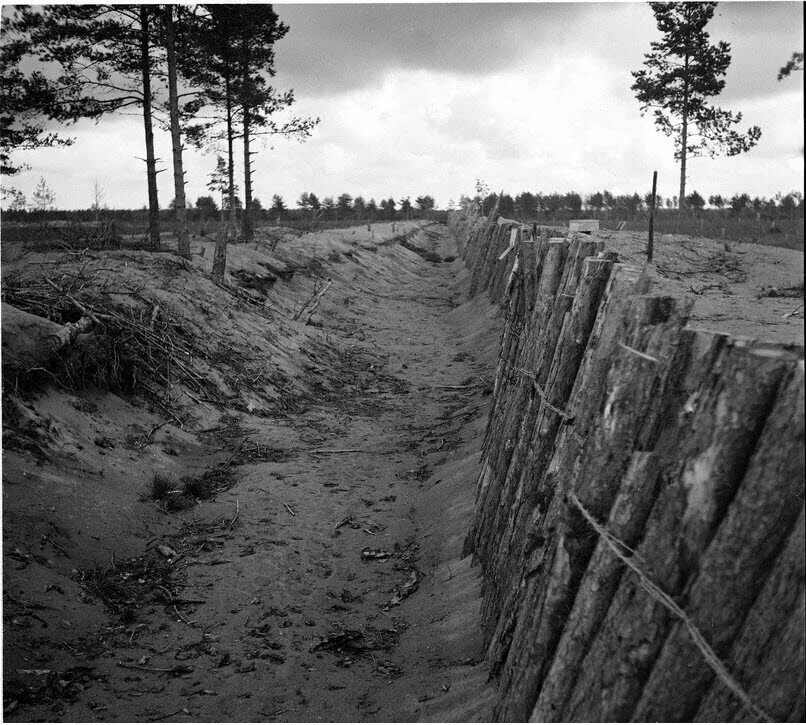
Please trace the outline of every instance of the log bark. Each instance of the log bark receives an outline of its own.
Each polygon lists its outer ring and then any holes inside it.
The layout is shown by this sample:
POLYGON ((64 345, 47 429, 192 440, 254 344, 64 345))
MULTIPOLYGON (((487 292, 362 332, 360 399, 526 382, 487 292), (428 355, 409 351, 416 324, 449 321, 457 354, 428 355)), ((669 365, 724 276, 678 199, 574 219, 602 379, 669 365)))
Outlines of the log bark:
MULTIPOLYGON (((678 414, 686 430, 675 448, 667 450, 663 476, 667 482, 655 506, 639 551, 651 579, 670 596, 679 597, 701 564, 702 557, 744 473, 789 362, 779 356, 753 356, 745 349, 725 344, 710 370, 703 371, 697 397, 689 404, 688 420, 682 411, 678 414)), ((631 719, 673 620, 670 612, 649 596, 631 576, 622 581, 599 636, 592 646, 566 713, 567 718, 621 721, 631 719)))
MULTIPOLYGON (((707 450, 684 468, 682 482, 687 489, 688 504, 682 520, 683 566, 694 573, 686 588, 684 608, 719 657, 724 657, 771 570, 777 556, 802 508, 801 488, 806 474, 803 448, 804 428, 803 375, 801 366, 782 389, 768 418, 765 410, 739 408, 734 398, 722 401, 725 417, 715 423, 723 431, 733 425, 754 432, 756 420, 767 421, 756 446, 748 440, 747 448, 754 451, 749 461, 735 447, 722 453, 718 448, 725 433, 715 435, 707 450), (705 551, 699 561, 692 561, 692 548, 705 551), (733 455, 734 461, 725 461, 722 456, 733 455), (731 482, 741 480, 737 490, 731 482), (722 459, 715 467, 710 461, 722 459)), ((656 661, 632 718, 640 720, 691 720, 715 676, 682 624, 675 622, 656 661)), ((756 358, 756 365, 766 369, 768 377, 747 375, 746 384, 764 392, 766 381, 775 379, 775 360, 756 358)), ((778 385, 772 384, 766 394, 774 396, 778 385)), ((738 391, 734 394, 755 397, 754 393, 738 391)))
MULTIPOLYGON (((806 576, 806 548, 804 544, 804 511, 801 507, 800 515, 785 546, 742 628, 742 632, 734 641, 725 662, 730 672, 741 682, 748 683, 748 695, 777 722, 803 722, 805 716, 802 684, 806 678, 804 663, 804 580, 806 576)), ((693 718, 694 722, 714 722, 751 721, 752 714, 744 711, 737 699, 722 682, 716 679, 693 718)))
MULTIPOLYGON (((607 379, 608 398, 596 427, 587 443, 577 479, 563 481, 551 499, 542 529, 544 541, 551 541, 551 554, 539 566, 550 573, 541 577, 519 604, 519 627, 512 636, 519 646, 511 649, 502 673, 502 696, 495 715, 505 720, 525 720, 531 713, 561 633, 563 623, 595 545, 579 512, 566 501, 566 493, 573 491, 596 519, 606 519, 618 488, 635 450, 651 449, 641 443, 651 439, 651 432, 661 414, 662 391, 666 375, 665 363, 670 360, 676 348, 691 305, 664 296, 644 296, 636 299, 631 307, 631 329, 615 358, 607 379)), ((514 561, 529 561, 535 554, 524 552, 514 561)), ((534 571, 534 565, 530 562, 524 571, 534 571)))
POLYGON ((542 486, 547 465, 553 451, 556 437, 561 427, 572 423, 571 418, 564 415, 576 376, 612 267, 612 260, 599 258, 587 258, 579 284, 572 282, 565 288, 575 290, 573 304, 569 312, 563 315, 564 323, 559 333, 549 323, 544 349, 554 347, 552 359, 542 355, 539 364, 549 368, 544 389, 537 391, 534 419, 530 429, 521 439, 507 475, 505 490, 515 489, 515 496, 508 505, 506 515, 497 526, 500 532, 498 548, 492 557, 498 564, 493 571, 503 573, 502 583, 505 589, 517 575, 516 562, 522 562, 522 544, 532 529, 530 519, 535 508, 542 508, 550 495, 542 486))
POLYGON ((140 34, 140 66, 143 89, 143 115, 146 151, 146 161, 148 200, 148 218, 149 238, 152 248, 156 251, 160 251, 161 237, 159 215, 159 203, 157 185, 157 175, 152 118, 151 64, 150 53, 150 14, 153 10, 145 5, 141 5, 139 11, 141 29, 140 34))
MULTIPOLYGON (((636 294, 646 291, 649 282, 640 269, 623 265, 615 265, 604 294, 582 363, 574 384, 569 411, 575 418, 574 426, 563 427, 546 474, 545 490, 553 493, 562 477, 572 480, 576 476, 583 439, 576 431, 587 431, 598 413, 617 335, 622 333, 628 308, 636 294)), ((497 672, 507 655, 516 621, 517 602, 525 595, 525 588, 534 585, 534 578, 539 576, 548 545, 541 526, 550 498, 537 508, 532 513, 529 533, 523 545, 530 558, 529 564, 521 568, 522 583, 520 587, 512 587, 501 602, 486 596, 483 604, 488 617, 497 617, 495 629, 491 637, 487 657, 492 669, 497 672)))
POLYGON ((228 239, 230 232, 230 228, 223 223, 219 225, 216 237, 216 241, 213 260, 212 271, 213 278, 219 281, 223 281, 226 267, 226 259, 228 239))
MULTIPOLYGON (((505 472, 515 445, 515 436, 522 417, 523 394, 529 390, 530 380, 519 375, 516 379, 511 392, 504 391, 497 419, 490 418, 489 432, 499 443, 497 447, 489 449, 489 464, 492 471, 491 479, 486 487, 486 502, 479 512, 475 541, 475 552, 480 561, 485 562, 493 534, 493 522, 500 506, 500 494, 505 472), (504 426, 504 430, 499 430, 499 426, 504 426)), ((548 245, 538 289, 539 302, 528 324, 528 335, 524 341, 523 358, 518 360, 518 367, 528 365, 528 358, 543 325, 543 319, 548 319, 562 274, 567 245, 564 241, 556 241, 548 245)))
MULTIPOLYGON (((573 607, 565 625, 550 668, 529 722, 560 722, 565 719, 564 710, 587 650, 600 627, 625 568, 622 562, 615 556, 606 542, 600 541, 597 545, 579 588, 573 607)), ((651 452, 636 452, 617 494, 607 525, 608 530, 630 547, 634 547, 641 535, 657 491, 659 464, 657 456, 651 452)))
POLYGON ((172 6, 164 6, 163 13, 165 28, 169 94, 170 133, 172 142, 173 174, 174 178, 174 213, 179 255, 189 259, 191 255, 187 221, 187 215, 182 154, 182 145, 179 115, 177 79, 177 67, 175 49, 173 10, 172 6))

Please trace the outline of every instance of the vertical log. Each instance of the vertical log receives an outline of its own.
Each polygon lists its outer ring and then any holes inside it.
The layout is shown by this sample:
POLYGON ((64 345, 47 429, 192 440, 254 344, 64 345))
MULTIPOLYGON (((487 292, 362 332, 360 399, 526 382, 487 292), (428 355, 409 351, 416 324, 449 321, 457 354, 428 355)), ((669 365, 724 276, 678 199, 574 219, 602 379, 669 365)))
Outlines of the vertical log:
MULTIPOLYGON (((499 561, 511 563, 512 545, 518 547, 526 533, 523 512, 527 512, 544 501, 546 494, 539 485, 554 447, 555 438, 562 424, 572 423, 571 418, 565 412, 579 367, 612 267, 612 261, 604 258, 587 258, 579 285, 568 285, 575 290, 572 308, 563 315, 563 325, 557 334, 549 322, 548 328, 551 336, 543 348, 553 347, 553 356, 541 355, 538 370, 548 369, 543 389, 537 389, 537 413, 529 437, 523 439, 523 448, 527 453, 524 477, 519 470, 513 472, 520 480, 520 492, 511 508, 502 538, 503 547, 498 552, 499 561)), ((557 304, 560 311, 565 306, 557 304)))
POLYGON ((226 262, 226 255, 228 240, 230 229, 227 225, 222 223, 218 228, 212 266, 212 277, 219 281, 223 281, 225 272, 226 262))
MULTIPOLYGON (((613 554, 606 542, 600 541, 597 545, 579 588, 573 607, 565 625, 550 669, 530 718, 530 722, 560 722, 564 720, 564 709, 585 655, 602 622, 625 567, 613 554)), ((616 496, 607 526, 608 530, 630 547, 634 547, 644 529, 645 522, 655 498, 659 471, 657 455, 650 452, 636 452, 631 459, 630 466, 616 496)))
POLYGON ((649 264, 653 261, 654 249, 654 219, 656 200, 657 178, 657 171, 653 171, 653 176, 651 197, 649 213, 649 224, 647 250, 647 260, 649 264))
MULTIPOLYGON (((680 418, 685 430, 675 449, 668 450, 664 473, 666 483, 655 506, 639 553, 656 584, 671 597, 679 596, 700 565, 700 560, 724 514, 744 473, 787 367, 792 364, 782 355, 754 355, 746 348, 725 344, 711 370, 706 371, 696 397, 689 401, 689 419, 680 418)), ((630 720, 672 623, 669 612, 642 590, 633 577, 622 580, 600 633, 590 650, 566 714, 569 719, 630 720)))
MULTIPOLYGON (((723 500, 733 496, 729 485, 712 479, 721 478, 723 462, 715 471, 711 460, 722 451, 711 452, 719 445, 722 435, 716 436, 706 452, 684 469, 682 484, 688 489, 688 504, 681 529, 684 548, 703 549, 710 530, 719 527, 700 561, 684 561, 684 566, 696 572, 688 587, 684 608, 695 624, 705 635, 718 657, 724 657, 769 573, 779 551, 802 508, 801 488, 806 474, 803 449, 804 425, 804 391, 802 364, 782 390, 769 417, 746 469, 730 473, 742 481, 729 506, 723 500), (709 495, 698 489, 707 486, 709 495), (708 474, 708 483, 699 479, 708 474), (691 526, 692 518, 699 524, 691 526)), ((664 644, 633 715, 634 719, 649 721, 675 719, 691 720, 714 678, 714 672, 699 652, 683 624, 675 623, 664 644)), ((753 417, 738 423, 751 430, 755 428, 753 417)), ((717 423, 723 429, 735 421, 722 420, 717 423)), ((759 410, 757 419, 764 420, 766 411, 759 410)), ((749 378, 748 383, 765 382, 749 378)))
MULTIPOLYGON (((804 666, 804 579, 806 575, 806 548, 804 544, 804 511, 801 507, 799 519, 789 536, 788 541, 742 627, 742 632, 733 642, 730 654, 724 659, 728 669, 739 682, 748 684, 748 696, 777 722, 803 722, 805 716, 802 684, 806 678, 804 666)), ((753 714, 745 712, 737 699, 721 681, 716 680, 693 718, 695 722, 727 722, 749 720, 753 714)))
MULTIPOLYGON (((485 505, 478 513, 474 548, 480 561, 485 562, 493 530, 492 526, 500 505, 500 493, 503 480, 515 442, 514 437, 521 420, 521 401, 517 391, 528 388, 529 382, 524 383, 521 375, 517 380, 514 394, 502 402, 501 413, 496 421, 490 420, 489 437, 504 443, 489 451, 489 463, 492 470, 489 482, 485 489, 486 495, 485 505)), ((529 322, 530 332, 536 336, 542 327, 541 322, 550 315, 551 308, 562 274, 567 245, 562 239, 553 242, 549 241, 538 289, 539 302, 529 322)), ((530 348, 529 341, 527 337, 525 350, 530 348)))
MULTIPOLYGON (((552 315, 538 346, 543 352, 535 369, 531 403, 524 415, 516 447, 506 473, 498 515, 493 525, 497 542, 489 555, 496 564, 489 575, 499 593, 508 588, 517 575, 518 559, 514 558, 526 533, 526 522, 533 509, 544 502, 547 494, 539 485, 557 433, 562 423, 567 420, 560 412, 566 407, 573 384, 612 266, 612 260, 600 258, 586 258, 580 281, 574 272, 566 280, 564 297, 558 296, 554 311, 563 315, 552 315)), ((581 243, 579 251, 585 253, 593 242, 581 243)))
MULTIPOLYGON (((572 392, 569 413, 575 417, 574 425, 563 427, 552 458, 545 475, 544 490, 552 492, 556 490, 562 477, 574 480, 584 439, 578 431, 586 432, 599 412, 605 384, 617 338, 623 331, 628 308, 636 294, 646 292, 648 280, 640 268, 616 264, 613 270, 604 294, 572 392)), ((525 589, 533 585, 535 577, 540 573, 544 557, 549 556, 542 523, 551 498, 533 510, 524 547, 529 562, 521 567, 522 588, 511 587, 503 602, 495 601, 485 593, 484 610, 497 619, 490 641, 487 658, 493 671, 497 671, 506 657, 516 623, 517 603, 528 596, 525 589)))
POLYGON ((636 299, 632 307, 632 330, 616 355, 607 380, 608 398, 596 428, 587 444, 578 478, 574 481, 563 481, 561 490, 554 493, 545 521, 544 539, 551 542, 552 554, 541 567, 551 574, 542 576, 519 608, 523 616, 512 637, 520 646, 511 650, 502 674, 502 697, 495 714, 505 720, 523 720, 530 716, 560 636, 564 621, 595 545, 579 512, 566 501, 565 493, 572 491, 598 520, 606 519, 618 486, 624 475, 634 451, 644 449, 661 413, 662 392, 669 365, 692 304, 661 296, 644 296, 636 299))

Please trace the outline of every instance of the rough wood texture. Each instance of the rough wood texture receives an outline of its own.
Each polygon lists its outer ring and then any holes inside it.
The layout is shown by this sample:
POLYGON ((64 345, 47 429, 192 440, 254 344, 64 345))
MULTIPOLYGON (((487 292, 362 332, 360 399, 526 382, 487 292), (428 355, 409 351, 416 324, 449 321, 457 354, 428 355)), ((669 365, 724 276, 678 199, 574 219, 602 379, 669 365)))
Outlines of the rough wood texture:
POLYGON ((537 389, 538 383, 534 381, 532 414, 524 416, 519 440, 507 472, 503 488, 505 492, 489 545, 493 548, 491 556, 496 565, 487 578, 499 588, 493 599, 500 601, 502 588, 508 588, 518 572, 513 566, 519 553, 520 543, 527 534, 529 515, 546 497, 540 486, 543 472, 552 453, 556 436, 561 427, 570 421, 562 413, 567 405, 575 377, 612 268, 612 260, 588 257, 585 261, 579 284, 574 275, 565 289, 574 289, 573 305, 563 316, 563 325, 559 330, 549 322, 546 327, 546 339, 542 349, 552 347, 553 355, 539 355, 537 371, 547 368, 544 387, 537 389))
MULTIPOLYGON (((582 662, 589 646, 600 627, 625 567, 614 555, 606 543, 600 541, 597 545, 577 593, 572 611, 567 620, 550 669, 530 718, 530 722, 560 722, 564 720, 564 709, 582 662)), ((655 498, 659 469, 657 456, 650 452, 636 452, 614 502, 607 526, 608 530, 630 547, 634 547, 644 528, 645 522, 655 498)))
MULTIPOLYGON (((681 596, 696 575, 698 563, 710 542, 741 479, 773 403, 780 382, 790 362, 778 357, 760 357, 749 354, 747 349, 726 344, 711 369, 704 375, 698 398, 676 450, 666 451, 667 461, 663 474, 665 482, 648 524, 646 536, 638 550, 653 581, 671 597, 681 596)), ((631 719, 667 635, 674 623, 671 613, 642 590, 634 578, 623 579, 599 636, 589 651, 585 674, 579 681, 566 716, 619 721, 631 719)), ((774 477, 771 486, 782 486, 774 477)))
POLYGON ((804 714, 804 454, 803 351, 683 327, 691 304, 646 293, 650 282, 644 271, 615 264, 607 257, 578 266, 590 252, 592 240, 557 242, 533 225, 531 239, 521 230, 516 247, 499 263, 498 256, 509 243, 509 222, 498 225, 505 235, 469 215, 452 223, 478 287, 506 306, 494 395, 485 437, 475 519, 465 547, 484 568, 482 615, 492 675, 500 679, 496 719, 541 721, 714 720, 742 721, 756 718, 727 686, 732 678, 772 720, 802 721, 804 714), (569 499, 572 494, 593 518, 636 552, 633 562, 658 589, 651 594, 569 499), (703 656, 709 646, 725 668, 723 678, 703 656), (613 271, 597 280, 595 293, 588 273, 611 266, 613 271), (697 647, 688 627, 695 627, 707 643, 697 647))
POLYGON ((539 576, 547 550, 542 521, 561 475, 571 480, 575 477, 584 440, 579 434, 578 430, 586 430, 597 414, 610 362, 608 351, 615 348, 616 335, 622 330, 627 309, 636 293, 643 292, 649 284, 639 269, 622 265, 615 265, 606 289, 572 393, 568 409, 574 417, 574 424, 562 427, 550 462, 541 485, 547 496, 531 512, 522 548, 529 562, 520 564, 521 587, 512 586, 499 601, 485 599, 485 611, 488 617, 497 619, 488 652, 488 660, 494 672, 498 671, 509 649, 516 621, 517 602, 526 595, 523 588, 534 586, 535 578, 539 576))
POLYGON ((534 383, 543 384, 549 370, 536 367, 540 349, 547 347, 554 348, 556 341, 549 336, 548 325, 558 292, 576 286, 576 276, 569 283, 569 276, 564 275, 564 269, 577 265, 564 265, 566 256, 572 251, 565 242, 549 242, 538 290, 538 300, 528 325, 528 330, 518 358, 513 369, 513 382, 502 394, 496 417, 491 419, 487 438, 506 441, 504 446, 488 452, 488 457, 495 479, 496 507, 492 508, 482 517, 477 548, 478 557, 485 561, 489 552, 496 547, 499 517, 504 514, 511 498, 507 489, 507 472, 513 464, 512 460, 519 450, 519 443, 529 438, 536 401, 534 383), (560 286, 565 276, 566 287, 560 286))
MULTIPOLYGON (((553 493, 542 527, 544 541, 550 542, 550 551, 539 567, 551 573, 537 578, 524 599, 518 603, 519 624, 513 635, 513 644, 502 672, 502 696, 496 714, 503 720, 523 721, 530 716, 562 630, 563 623, 595 544, 581 515, 567 503, 566 494, 572 490, 598 520, 605 519, 634 451, 648 449, 641 443, 649 440, 662 412, 662 392, 667 370, 665 363, 674 353, 691 306, 669 297, 645 296, 636 299, 631 307, 630 332, 626 337, 628 347, 620 346, 609 372, 606 386, 609 392, 601 417, 586 444, 578 476, 560 481, 560 489, 553 493)), ((540 549, 534 552, 523 552, 515 561, 543 558, 540 549)), ((534 563, 530 561, 527 571, 534 571, 534 563)))
MULTIPOLYGON (((801 489, 806 473, 802 444, 804 433, 803 375, 801 367, 783 389, 769 417, 751 459, 741 456, 742 469, 721 475, 734 461, 726 461, 716 470, 711 460, 723 457, 712 453, 723 436, 716 436, 705 452, 684 469, 682 483, 687 488, 688 502, 681 529, 684 556, 690 553, 689 547, 705 548, 703 542, 718 524, 718 528, 700 561, 684 561, 682 565, 694 571, 686 588, 684 609, 705 635, 718 656, 724 657, 770 572, 776 557, 802 507, 801 489), (728 481, 735 477, 742 481, 728 505, 724 502, 733 492, 728 481)), ((676 719, 691 720, 713 679, 713 672, 697 650, 687 632, 677 623, 666 639, 632 719, 651 721, 676 719)), ((762 391, 765 381, 748 377, 747 383, 762 391)), ((752 431, 754 417, 749 417, 737 423, 752 431)), ((738 449, 732 448, 723 458, 738 456, 738 449)), ((766 359, 772 378, 774 374, 773 360, 766 359)), ((765 410, 754 418, 763 420, 765 410)))
POLYGON ((228 226, 222 223, 219 227, 217 231, 212 267, 212 277, 223 282, 226 266, 226 255, 228 242, 229 230, 228 226))
MULTIPOLYGON (((801 506, 799 518, 789 537, 787 544, 777 561, 743 625, 741 634, 736 638, 725 661, 729 669, 739 681, 748 684, 748 695, 776 721, 803 722, 805 715, 802 683, 806 680, 804 664, 804 579, 806 575, 806 551, 804 547, 804 511, 801 506)), ((715 680, 693 719, 696 722, 735 721, 750 717, 749 713, 744 713, 738 701, 721 682, 715 680)))
MULTIPOLYGON (((497 513, 504 476, 516 441, 515 436, 521 420, 523 406, 529 402, 525 395, 531 383, 518 374, 509 391, 502 390, 495 414, 490 419, 485 441, 491 438, 506 442, 491 451, 485 443, 487 463, 490 469, 484 488, 484 500, 478 508, 473 527, 474 536, 473 546, 478 559, 485 561, 492 524, 497 513), (507 425, 506 432, 497 429, 502 424, 507 425)), ((563 272, 563 266, 568 244, 564 241, 555 241, 547 244, 537 290, 538 301, 527 325, 528 331, 526 335, 521 333, 521 346, 516 364, 518 368, 528 364, 544 320, 548 319, 563 272)))

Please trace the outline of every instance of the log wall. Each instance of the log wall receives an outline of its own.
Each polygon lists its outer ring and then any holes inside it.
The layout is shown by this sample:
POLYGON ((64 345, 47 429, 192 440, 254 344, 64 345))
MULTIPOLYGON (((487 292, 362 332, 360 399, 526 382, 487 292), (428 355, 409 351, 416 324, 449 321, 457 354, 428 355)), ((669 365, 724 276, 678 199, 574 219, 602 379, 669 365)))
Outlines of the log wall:
POLYGON ((477 488, 475 516, 464 549, 483 569, 482 623, 486 638, 488 664, 500 687, 495 716, 500 721, 802 721, 804 717, 804 350, 688 328, 690 301, 651 293, 648 270, 620 264, 597 239, 454 212, 448 222, 472 275, 471 294, 485 293, 503 309, 500 351, 477 488))

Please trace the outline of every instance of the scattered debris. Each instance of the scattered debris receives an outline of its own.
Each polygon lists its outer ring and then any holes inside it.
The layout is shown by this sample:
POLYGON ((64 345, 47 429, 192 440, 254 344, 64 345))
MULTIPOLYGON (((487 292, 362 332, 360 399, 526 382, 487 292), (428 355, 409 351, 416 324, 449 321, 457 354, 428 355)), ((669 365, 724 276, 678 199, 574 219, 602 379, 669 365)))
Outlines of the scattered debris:
POLYGON ((366 547, 361 552, 361 558, 365 560, 383 560, 387 559, 392 555, 388 551, 381 549, 377 549, 366 547))
POLYGON ((149 667, 126 663, 118 660, 117 666, 126 669, 146 672, 166 674, 172 676, 179 676, 192 673, 194 668, 186 665, 177 665, 166 668, 159 668, 149 667))
POLYGON ((397 678, 403 674, 403 670, 393 662, 387 660, 385 661, 381 661, 376 664, 376 672, 384 677, 397 678))
POLYGON ((788 287, 778 287, 774 286, 770 287, 761 287, 757 295, 758 298, 803 298, 804 294, 804 285, 802 281, 799 285, 788 287))
POLYGON ((163 544, 160 544, 156 546, 157 551, 163 555, 169 561, 178 557, 178 554, 175 550, 168 546, 163 544))
POLYGON ((418 588, 419 583, 424 575, 416 569, 412 569, 407 579, 402 585, 395 587, 392 599, 382 608, 387 612, 391 607, 398 606, 405 599, 415 592, 418 588))
POLYGON ((367 648, 363 644, 364 634, 358 630, 345 629, 341 632, 329 635, 308 649, 312 653, 319 650, 336 651, 346 650, 359 651, 367 648))
POLYGON ((156 603, 168 606, 181 601, 176 599, 176 592, 182 585, 176 568, 164 560, 164 555, 152 551, 140 557, 121 561, 114 560, 108 565, 77 572, 74 578, 82 584, 86 593, 100 598, 109 609, 126 621, 132 621, 146 605, 156 603))

